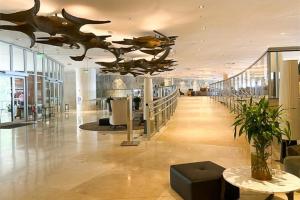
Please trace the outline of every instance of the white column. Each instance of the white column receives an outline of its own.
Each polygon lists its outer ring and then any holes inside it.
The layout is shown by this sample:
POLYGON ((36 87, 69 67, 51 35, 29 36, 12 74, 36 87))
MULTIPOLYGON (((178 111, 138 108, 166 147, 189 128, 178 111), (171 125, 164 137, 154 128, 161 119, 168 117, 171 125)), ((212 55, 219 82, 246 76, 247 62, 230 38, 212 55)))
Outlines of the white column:
POLYGON ((292 135, 290 140, 300 140, 300 103, 299 94, 298 71, 298 61, 296 60, 290 60, 288 61, 284 61, 282 66, 281 64, 280 69, 280 78, 279 101, 279 105, 282 105, 283 109, 285 109, 286 119, 290 122, 292 135))
POLYGON ((83 69, 76 69, 76 96, 77 110, 86 111, 91 110, 95 110, 96 108, 96 69, 87 69, 89 70, 83 69))
POLYGON ((133 139, 133 120, 132 103, 132 95, 129 95, 127 98, 127 141, 132 141, 133 139))
MULTIPOLYGON (((76 70, 71 70, 73 71, 68 71, 64 72, 64 87, 63 91, 64 101, 65 104, 69 104, 69 109, 72 110, 76 110, 76 74, 76 70)), ((65 109, 64 105, 63 104, 63 109, 65 109)))
POLYGON ((146 113, 148 112, 145 112, 147 108, 146 105, 147 103, 148 105, 148 103, 153 101, 153 85, 152 78, 149 76, 145 76, 144 79, 144 118, 146 121, 146 113))

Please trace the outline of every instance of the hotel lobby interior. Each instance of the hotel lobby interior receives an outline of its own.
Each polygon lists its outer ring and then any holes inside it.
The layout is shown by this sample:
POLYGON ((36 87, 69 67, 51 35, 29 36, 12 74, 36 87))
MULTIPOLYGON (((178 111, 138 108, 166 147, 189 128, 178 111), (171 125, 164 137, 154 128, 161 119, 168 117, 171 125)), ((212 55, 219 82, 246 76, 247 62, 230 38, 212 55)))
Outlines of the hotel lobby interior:
POLYGON ((254 0, 250 1, 232 0, 221 1, 215 0, 59 0, 0 0, 0 200, 233 200, 300 200, 300 0, 254 0))

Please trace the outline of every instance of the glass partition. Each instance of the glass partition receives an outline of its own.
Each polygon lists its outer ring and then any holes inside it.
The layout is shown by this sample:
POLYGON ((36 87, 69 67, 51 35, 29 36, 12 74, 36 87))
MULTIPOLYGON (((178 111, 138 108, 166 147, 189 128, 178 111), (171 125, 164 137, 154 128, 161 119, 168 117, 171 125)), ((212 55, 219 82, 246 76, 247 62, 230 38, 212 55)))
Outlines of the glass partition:
POLYGON ((36 56, 36 65, 37 75, 42 76, 43 76, 43 57, 38 54, 36 56))
MULTIPOLYGON (((248 101, 251 97, 255 100, 260 98, 265 97, 269 98, 270 102, 278 105, 279 92, 280 80, 280 69, 283 65, 284 61, 289 60, 297 60, 299 64, 300 56, 300 47, 281 47, 279 48, 270 48, 256 61, 248 68, 235 76, 225 80, 210 84, 210 95, 216 100, 235 110, 241 101, 248 101)), ((300 84, 300 64, 299 67, 299 86, 300 84)))
POLYGON ((11 78, 7 76, 1 76, 0 74, 0 94, 1 92, 0 99, 0 123, 4 123, 11 122, 12 120, 12 91, 11 78))
POLYGON ((33 55, 34 56, 33 52, 29 51, 26 51, 26 65, 27 73, 29 73, 33 74, 35 72, 34 65, 34 59, 33 55))
POLYGON ((28 96, 27 101, 28 99, 28 118, 32 120, 34 119, 34 114, 33 110, 34 112, 35 96, 36 96, 35 91, 35 76, 33 75, 29 75, 27 79, 28 87, 28 93, 27 91, 28 96))
POLYGON ((19 47, 13 46, 13 70, 19 72, 24 72, 25 70, 24 54, 24 50, 23 49, 19 47))
POLYGON ((60 92, 63 90, 63 65, 43 54, 12 44, 0 40, 0 95, 0 123, 12 123, 22 121, 44 119, 52 113, 52 110, 60 111, 62 100, 60 92))
POLYGON ((0 42, 0 61, 1 59, 0 67, 0 71, 10 71, 10 45, 6 43, 0 42))

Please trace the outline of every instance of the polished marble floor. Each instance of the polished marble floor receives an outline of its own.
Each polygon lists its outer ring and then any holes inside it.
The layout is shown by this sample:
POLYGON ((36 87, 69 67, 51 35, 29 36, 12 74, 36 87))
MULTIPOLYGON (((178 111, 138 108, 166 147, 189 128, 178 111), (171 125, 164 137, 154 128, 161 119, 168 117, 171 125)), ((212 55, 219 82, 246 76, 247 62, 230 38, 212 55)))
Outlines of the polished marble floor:
MULTIPOLYGON (((98 199, 129 200, 180 200, 181 198, 169 188, 169 165, 178 163, 210 160, 226 167, 249 165, 249 147, 243 138, 235 140, 233 139, 231 126, 233 117, 224 106, 214 102, 207 97, 181 97, 175 114, 164 130, 157 134, 150 140, 140 137, 136 138, 142 142, 138 147, 121 147, 120 143, 127 138, 124 132, 96 132, 79 130, 78 126, 83 123, 96 121, 99 117, 108 114, 101 112, 85 112, 79 113, 71 112, 63 114, 47 122, 41 122, 33 126, 28 126, 10 130, 0 130, 0 200, 94 200, 98 199)), ((264 199, 265 195, 243 191, 240 199, 251 200, 264 199)), ((281 200, 285 199, 284 195, 278 194, 275 199, 281 200)), ((300 199, 298 193, 295 199, 300 199)))

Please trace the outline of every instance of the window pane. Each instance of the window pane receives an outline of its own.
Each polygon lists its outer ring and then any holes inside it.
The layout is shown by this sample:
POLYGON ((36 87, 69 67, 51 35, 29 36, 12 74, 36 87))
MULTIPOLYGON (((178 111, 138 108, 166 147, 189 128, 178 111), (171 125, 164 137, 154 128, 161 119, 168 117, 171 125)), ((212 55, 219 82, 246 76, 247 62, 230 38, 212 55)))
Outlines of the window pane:
POLYGON ((57 68, 58 64, 54 62, 53 69, 53 78, 57 78, 57 70, 58 66, 57 68))
POLYGON ((35 103, 35 90, 34 79, 34 75, 29 75, 27 79, 28 81, 28 92, 27 90, 28 98, 28 108, 27 112, 28 114, 28 118, 31 120, 35 119, 34 118, 33 108, 35 103))
POLYGON ((44 68, 45 76, 48 76, 48 61, 47 57, 44 57, 43 62, 44 60, 44 68))
POLYGON ((38 101, 37 103, 41 105, 43 104, 43 97, 42 99, 43 92, 42 87, 43 89, 43 77, 38 76, 37 79, 37 101, 38 101))
POLYGON ((59 74, 59 79, 62 80, 63 80, 63 66, 60 65, 59 74))
POLYGON ((27 68, 27 72, 30 73, 34 73, 34 64, 33 53, 29 51, 26 51, 27 68))
POLYGON ((49 58, 48 61, 48 75, 47 73, 48 77, 52 77, 52 62, 49 58))
POLYGON ((37 74, 39 75, 43 75, 43 57, 37 54, 36 58, 37 66, 37 74))
POLYGON ((61 65, 57 64, 57 78, 59 81, 60 77, 60 66, 61 65))
POLYGON ((5 43, 0 42, 0 61, 1 59, 0 66, 0 71, 10 71, 10 58, 9 45, 5 43))
POLYGON ((13 67, 14 71, 18 71, 22 72, 26 71, 24 69, 24 64, 23 49, 16 47, 13 46, 13 67))
POLYGON ((11 84, 11 78, 9 77, 4 76, 0 76, 0 100, 1 118, 1 123, 11 122, 12 120, 11 116, 12 114, 12 106, 11 97, 12 99, 11 92, 12 91, 11 84))

